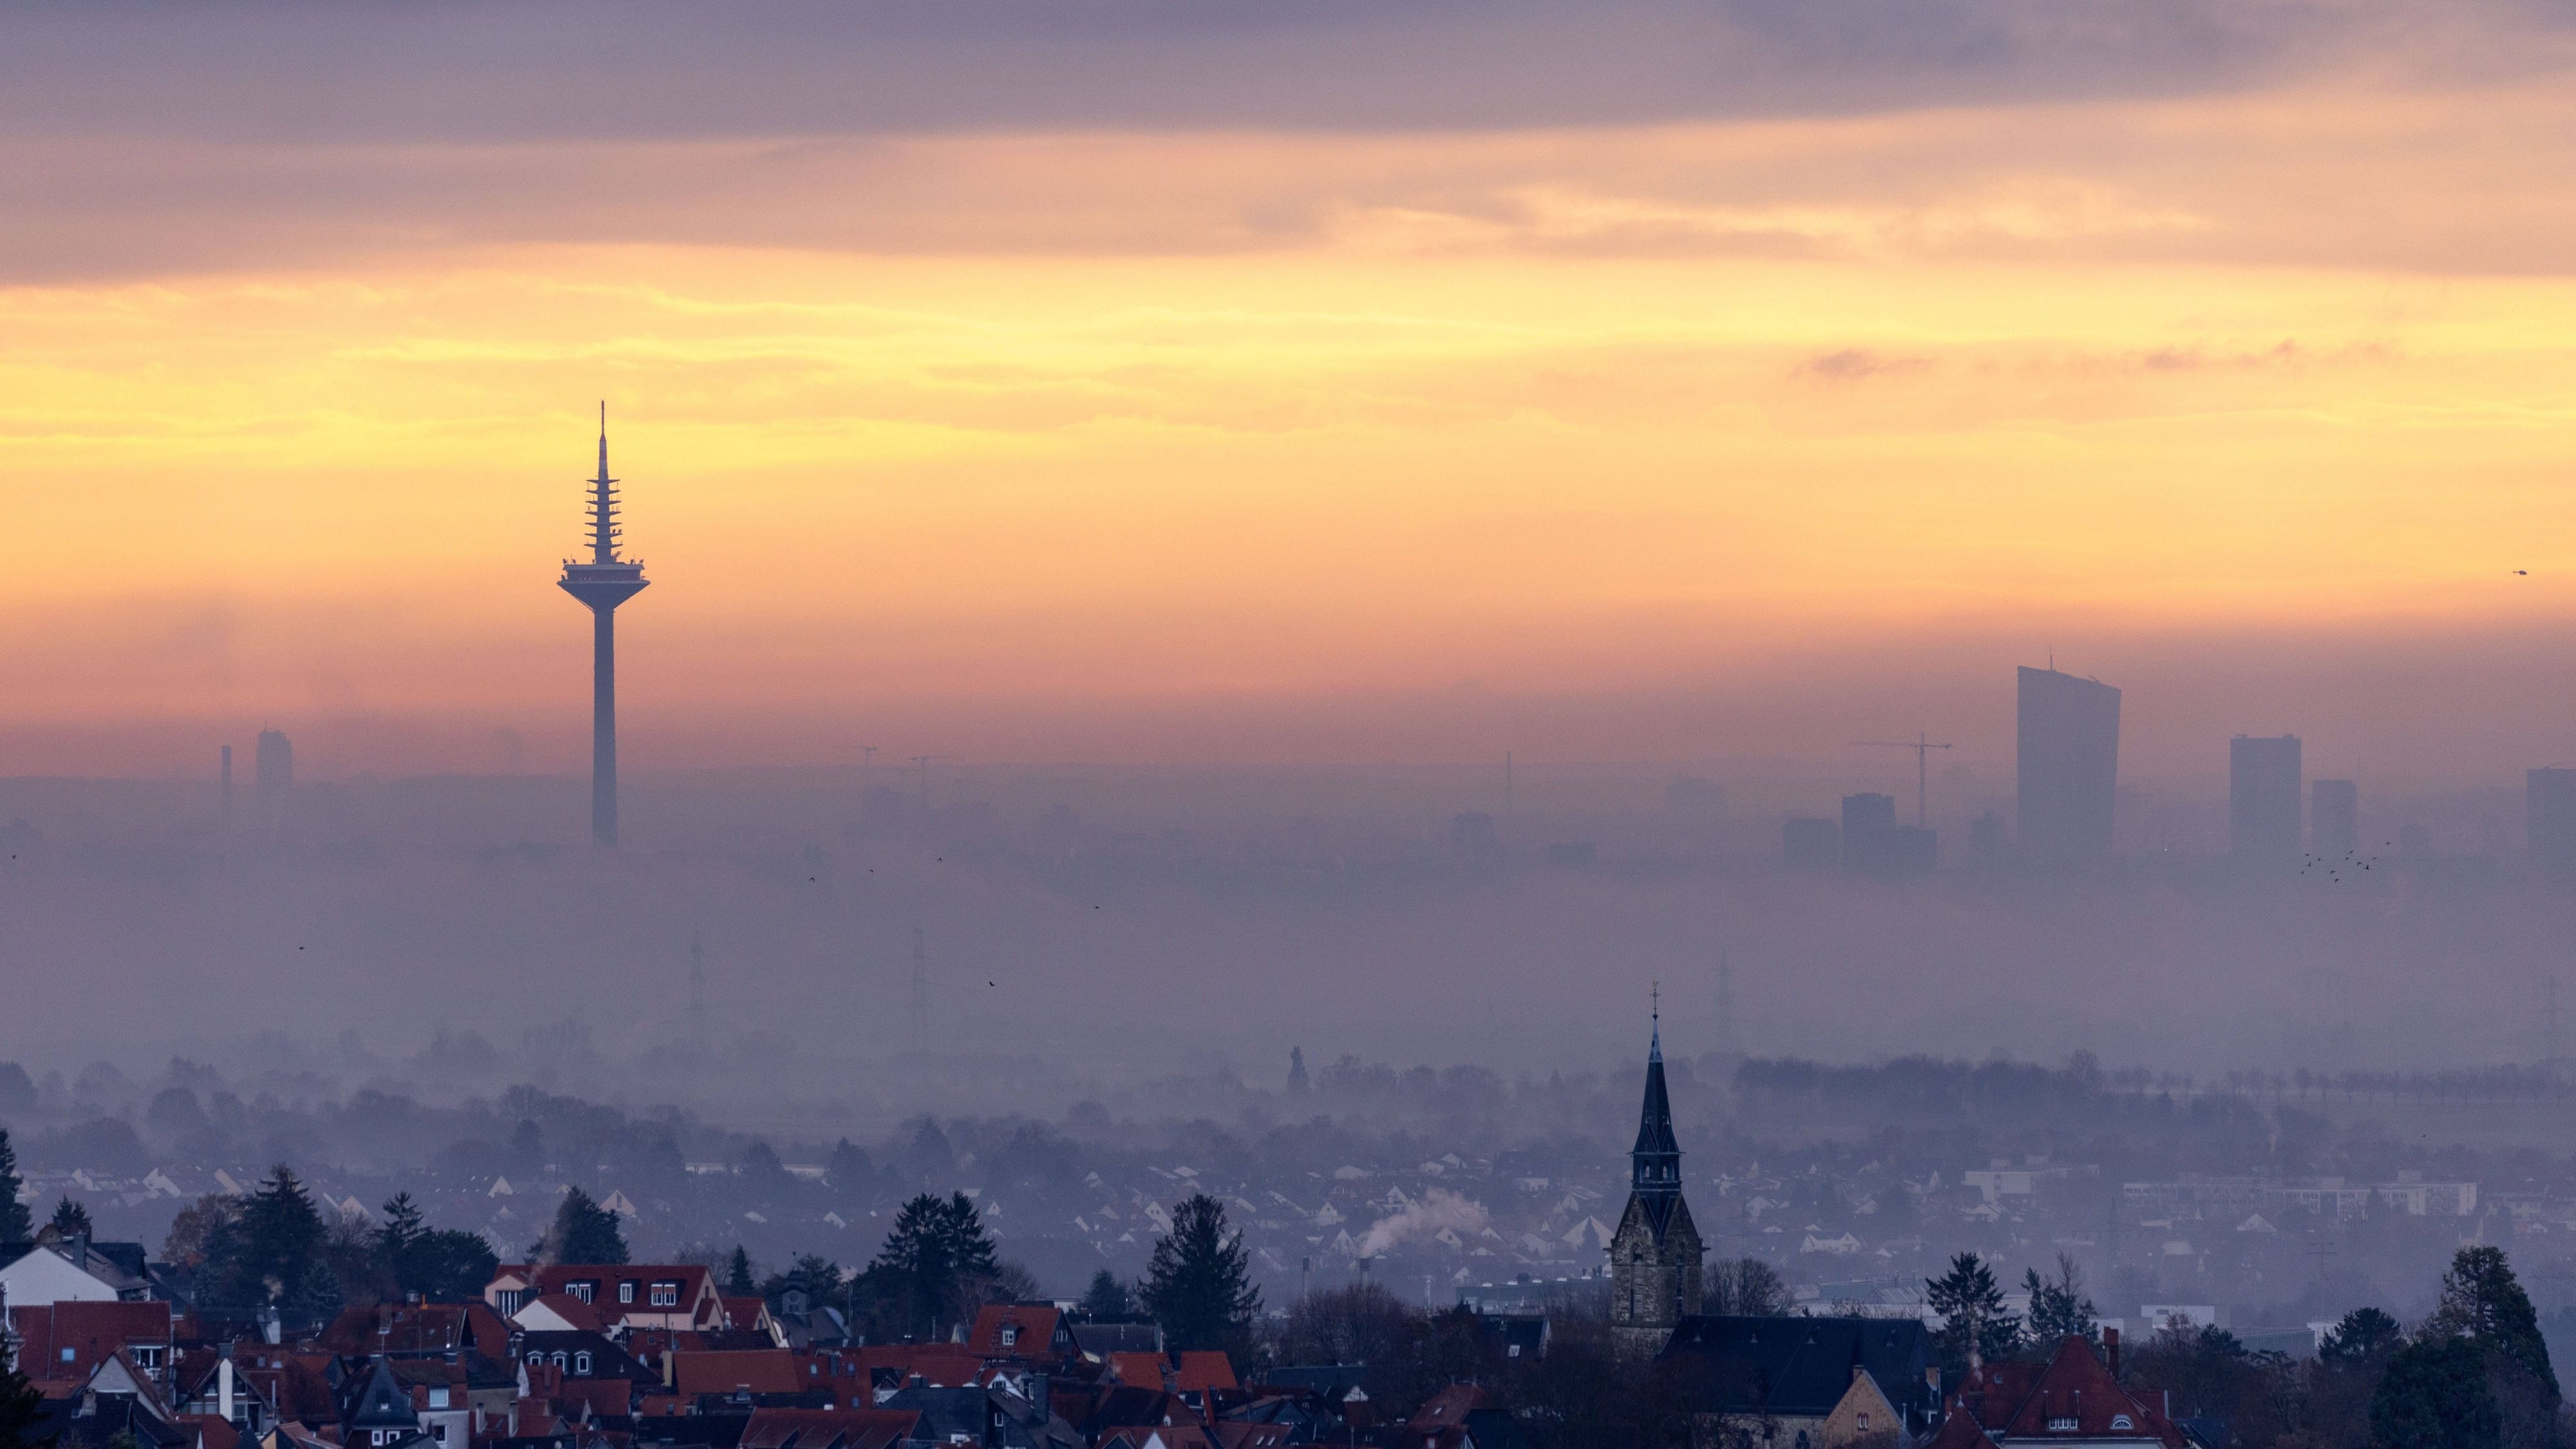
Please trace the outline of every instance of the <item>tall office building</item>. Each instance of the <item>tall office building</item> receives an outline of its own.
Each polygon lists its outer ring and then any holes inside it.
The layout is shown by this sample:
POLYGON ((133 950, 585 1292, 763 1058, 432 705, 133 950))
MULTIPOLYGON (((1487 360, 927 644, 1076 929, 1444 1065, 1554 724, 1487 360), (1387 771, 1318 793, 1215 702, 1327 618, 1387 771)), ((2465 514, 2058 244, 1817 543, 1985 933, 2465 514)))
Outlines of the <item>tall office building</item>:
POLYGON ((1843 868, 1848 871, 1872 874, 1890 874, 1894 867, 1894 834, 1896 830, 1896 800, 1883 793, 1859 793, 1842 798, 1840 830, 1843 868))
POLYGON ((2017 672, 2016 841, 2023 860, 2042 865, 2094 864, 2111 858, 2114 814, 2121 691, 2093 680, 2024 665, 2017 672))
POLYGON ((2337 860, 2359 851, 2357 785, 2355 781, 2319 779, 2311 783, 2309 835, 2311 852, 2319 856, 2337 860))
POLYGON ((2527 848, 2534 869, 2555 875, 2576 875, 2576 768, 2537 768, 2527 772, 2527 848))
POLYGON ((603 404, 598 449, 598 473, 591 482, 590 531, 593 556, 589 562, 566 560, 559 586, 589 607, 594 615, 594 765, 592 819, 595 844, 612 847, 618 842, 614 618, 616 608, 647 586, 640 563, 619 558, 616 480, 609 475, 603 404))
POLYGON ((2238 735, 2230 740, 2230 853, 2242 862, 2267 865, 2295 864, 2301 852, 2301 741, 2297 736, 2257 737, 2238 735))
POLYGON ((264 809, 274 808, 291 792, 293 780, 293 748, 288 738, 281 730, 265 729, 258 734, 255 750, 254 794, 264 809))

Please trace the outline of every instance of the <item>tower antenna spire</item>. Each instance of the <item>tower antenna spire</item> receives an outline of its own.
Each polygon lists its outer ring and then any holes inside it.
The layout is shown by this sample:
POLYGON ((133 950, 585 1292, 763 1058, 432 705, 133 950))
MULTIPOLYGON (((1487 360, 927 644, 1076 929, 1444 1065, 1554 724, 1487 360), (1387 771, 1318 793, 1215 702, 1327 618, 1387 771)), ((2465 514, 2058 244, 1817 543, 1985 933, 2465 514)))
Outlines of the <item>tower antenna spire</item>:
POLYGON ((590 482, 589 516, 592 558, 586 562, 567 558, 559 586, 591 609, 594 619, 593 832, 595 843, 612 848, 617 842, 616 750, 613 619, 616 608, 646 586, 640 563, 619 558, 616 480, 609 474, 604 398, 599 405, 598 472, 590 482))

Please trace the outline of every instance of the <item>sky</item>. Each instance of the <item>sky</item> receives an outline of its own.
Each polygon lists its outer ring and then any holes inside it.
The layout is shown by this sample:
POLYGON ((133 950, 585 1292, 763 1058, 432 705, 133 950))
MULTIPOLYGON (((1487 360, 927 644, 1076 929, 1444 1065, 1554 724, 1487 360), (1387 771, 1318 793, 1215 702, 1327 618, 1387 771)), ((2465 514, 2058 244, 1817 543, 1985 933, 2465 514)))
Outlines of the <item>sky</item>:
POLYGON ((586 742, 588 629, 551 578, 576 543, 600 400, 650 589, 620 615, 629 767, 836 762, 859 746, 997 761, 1692 759, 1930 728, 2008 761, 2011 665, 2050 661, 2128 690, 2128 769, 2209 774, 2233 732, 2306 734, 2313 766, 2487 782, 2575 756, 2568 495, 2576 325, 2576 8, 2531 0, 1608 0, 749 4, 0 4, 0 643, 0 774, 204 772, 215 740, 280 723, 318 774, 580 767, 586 742))

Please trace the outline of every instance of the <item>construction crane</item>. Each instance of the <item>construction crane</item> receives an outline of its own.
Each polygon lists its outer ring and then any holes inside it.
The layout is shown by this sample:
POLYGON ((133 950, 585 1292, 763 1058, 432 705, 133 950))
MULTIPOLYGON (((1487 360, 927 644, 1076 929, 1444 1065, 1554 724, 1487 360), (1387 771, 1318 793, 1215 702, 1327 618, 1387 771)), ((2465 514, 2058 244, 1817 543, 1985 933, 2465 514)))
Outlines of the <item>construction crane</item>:
POLYGON ((1954 744, 1947 742, 1930 742, 1927 734, 1919 734, 1917 741, 1853 741, 1854 746, 1900 748, 1914 750, 1918 756, 1918 828, 1928 825, 1928 814, 1926 801, 1928 776, 1927 763, 1929 749, 1952 749, 1954 744))

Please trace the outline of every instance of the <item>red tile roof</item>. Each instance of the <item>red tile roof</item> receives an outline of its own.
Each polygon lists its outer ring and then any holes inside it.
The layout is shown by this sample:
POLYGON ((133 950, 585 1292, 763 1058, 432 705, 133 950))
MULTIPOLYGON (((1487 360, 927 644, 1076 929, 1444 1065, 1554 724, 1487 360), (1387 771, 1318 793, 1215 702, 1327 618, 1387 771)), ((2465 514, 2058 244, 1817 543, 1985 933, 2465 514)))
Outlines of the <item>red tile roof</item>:
POLYGON ((722 1394, 745 1388, 754 1394, 797 1393, 807 1388, 793 1354, 785 1349, 768 1350, 676 1352, 671 1356, 674 1385, 681 1395, 722 1394))
POLYGON ((978 1312, 966 1346, 985 1358, 1036 1358, 1048 1355, 1061 1315, 1052 1305, 1010 1304, 986 1304, 978 1312), (1004 1341, 1005 1329, 1015 1330, 1008 1345, 1004 1341))
POLYGON ((20 1338, 20 1360, 31 1377, 87 1379, 102 1363, 130 1344, 169 1343, 173 1337, 170 1307, 166 1302, 116 1302, 68 1301, 50 1305, 31 1305, 9 1309, 10 1324, 20 1338))
POLYGON ((2071 1336, 2060 1343, 2048 1363, 1989 1365, 1969 1377, 1952 1397, 1949 1414, 1930 1449, 1990 1449, 1994 1442, 2121 1437, 2156 1438, 2171 1449, 2184 1449, 2187 1440, 2156 1406, 2122 1389, 2087 1340, 2071 1336), (2125 1427, 2113 1424, 2116 1417, 2128 1421, 2125 1427))
POLYGON ((764 1408, 755 1410, 742 1431, 739 1449, 883 1449, 912 1435, 920 1416, 916 1411, 879 1409, 829 1410, 764 1408))
POLYGON ((1182 1351, 1176 1355, 1175 1391, 1183 1393, 1195 1393, 1215 1389, 1232 1390, 1240 1387, 1228 1357, 1223 1351, 1182 1351))

